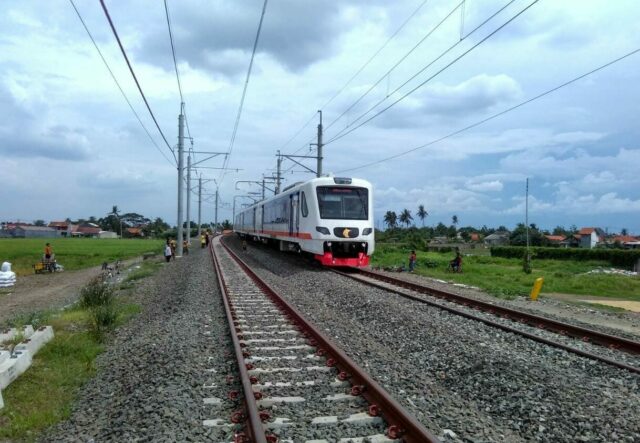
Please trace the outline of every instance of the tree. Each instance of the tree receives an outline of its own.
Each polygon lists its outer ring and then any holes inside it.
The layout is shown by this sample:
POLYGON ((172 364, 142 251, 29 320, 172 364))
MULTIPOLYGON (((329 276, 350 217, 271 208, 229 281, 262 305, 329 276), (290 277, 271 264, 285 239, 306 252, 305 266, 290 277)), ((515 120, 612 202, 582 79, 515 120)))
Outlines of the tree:
POLYGON ((390 229, 396 228, 398 219, 397 214, 393 211, 387 211, 384 216, 384 221, 390 229))
POLYGON ((406 224, 408 228, 413 218, 410 211, 409 210, 405 208, 401 213, 399 217, 399 221, 402 223, 406 224))
POLYGON ((553 229, 552 234, 554 235, 563 236, 567 236, 567 232, 563 226, 557 226, 553 229))
POLYGON ((458 222, 458 218, 457 215, 453 215, 452 218, 452 224, 455 226, 453 227, 457 227, 458 222))
POLYGON ((44 220, 38 219, 33 222, 34 226, 46 226, 46 224, 44 220))
POLYGON ((114 216, 117 219, 119 223, 120 232, 120 236, 122 239, 122 224, 121 220, 119 216, 119 210, 116 204, 113 206, 112 207, 112 211, 108 215, 114 216))
POLYGON ((625 228, 624 227, 621 231, 621 235, 623 236, 627 236, 628 234, 628 230, 625 228))
POLYGON ((230 230, 234 227, 228 219, 225 219, 222 223, 222 229, 225 230, 230 230))
POLYGON ((448 228, 441 222, 439 222, 434 231, 435 235, 440 237, 447 236, 448 234, 448 228))
POLYGON ((420 204, 417 213, 417 215, 420 219, 422 223, 423 228, 424 226, 424 222, 425 218, 429 215, 427 211, 425 210, 424 205, 420 204))

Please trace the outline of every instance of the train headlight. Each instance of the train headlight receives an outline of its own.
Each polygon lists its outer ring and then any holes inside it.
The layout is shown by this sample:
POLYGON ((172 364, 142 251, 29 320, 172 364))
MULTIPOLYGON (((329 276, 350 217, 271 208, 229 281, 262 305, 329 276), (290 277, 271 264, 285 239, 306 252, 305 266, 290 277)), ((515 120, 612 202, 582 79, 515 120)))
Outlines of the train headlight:
POLYGON ((317 226, 316 229, 316 231, 324 235, 330 235, 330 232, 328 228, 324 227, 317 226))
POLYGON ((363 230, 362 235, 365 236, 371 234, 372 230, 372 228, 366 228, 364 229, 363 230))

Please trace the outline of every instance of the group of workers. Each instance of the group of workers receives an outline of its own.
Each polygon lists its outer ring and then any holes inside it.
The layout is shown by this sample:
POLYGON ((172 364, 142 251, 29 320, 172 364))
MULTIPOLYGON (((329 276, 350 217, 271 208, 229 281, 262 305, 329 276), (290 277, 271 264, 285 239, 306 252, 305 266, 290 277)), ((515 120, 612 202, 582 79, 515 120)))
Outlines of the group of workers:
MULTIPOLYGON (((175 260, 177 243, 175 239, 168 238, 165 245, 164 254, 165 259, 167 263, 173 260, 175 260)), ((203 232, 200 236, 200 243, 202 250, 209 245, 209 232, 203 232)), ((183 242, 183 255, 189 255, 189 249, 191 245, 186 239, 183 242)))

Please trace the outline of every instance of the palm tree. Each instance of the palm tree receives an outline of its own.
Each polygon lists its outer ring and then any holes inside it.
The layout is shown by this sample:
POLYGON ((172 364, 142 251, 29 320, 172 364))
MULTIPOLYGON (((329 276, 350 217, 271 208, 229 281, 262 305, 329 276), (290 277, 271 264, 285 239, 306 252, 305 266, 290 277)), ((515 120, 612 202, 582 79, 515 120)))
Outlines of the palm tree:
POLYGON ((384 221, 388 226, 390 228, 395 228, 397 224, 397 214, 393 211, 387 211, 384 216, 384 221))
POLYGON ((417 216, 421 219, 422 223, 422 227, 424 227, 424 222, 425 218, 429 215, 427 211, 425 210, 424 205, 420 204, 417 212, 417 216))
POLYGON ((458 218, 457 215, 453 215, 452 218, 452 224, 457 227, 458 222, 458 218))
POLYGON ((399 217, 399 222, 406 224, 408 228, 410 224, 413 219, 412 215, 411 217, 411 212, 407 209, 403 209, 399 217))
POLYGON ((108 214, 114 216, 118 219, 120 228, 120 238, 122 238, 122 222, 120 218, 119 213, 120 212, 116 204, 115 206, 112 206, 112 211, 108 214))

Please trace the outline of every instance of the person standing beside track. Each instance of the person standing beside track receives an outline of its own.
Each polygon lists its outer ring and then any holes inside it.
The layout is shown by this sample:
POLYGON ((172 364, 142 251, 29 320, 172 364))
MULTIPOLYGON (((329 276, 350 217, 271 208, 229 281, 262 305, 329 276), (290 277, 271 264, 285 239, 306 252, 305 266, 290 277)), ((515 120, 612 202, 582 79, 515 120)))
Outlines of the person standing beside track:
POLYGON ((415 250, 412 250, 409 257, 409 272, 413 272, 414 271, 417 258, 415 250))
POLYGON ((206 240, 206 234, 204 233, 202 233, 200 237, 200 241, 201 247, 202 248, 204 249, 206 245, 207 241, 206 240))
POLYGON ((164 255, 167 263, 169 263, 172 257, 172 251, 169 238, 167 241, 164 250, 164 255))

